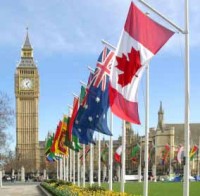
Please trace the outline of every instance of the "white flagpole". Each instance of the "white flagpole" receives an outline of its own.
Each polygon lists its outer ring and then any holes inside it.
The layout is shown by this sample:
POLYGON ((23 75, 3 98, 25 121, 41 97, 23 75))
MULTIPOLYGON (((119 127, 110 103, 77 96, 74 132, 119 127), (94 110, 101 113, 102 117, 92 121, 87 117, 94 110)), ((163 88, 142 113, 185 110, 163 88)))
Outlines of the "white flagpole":
MULTIPOLYGON (((69 162, 70 160, 69 167, 69 179, 71 183, 72 181, 72 162, 73 154, 72 156, 72 151, 70 148, 69 153, 69 162)), ((69 111, 69 117, 71 117, 72 113, 72 108, 73 110, 72 106, 68 105, 69 111)))
POLYGON ((141 173, 142 165, 141 167, 142 163, 141 165, 142 161, 142 146, 140 143, 140 155, 139 162, 139 166, 138 171, 139 169, 138 174, 139 177, 138 182, 141 182, 141 173))
POLYGON ((155 13, 164 20, 180 32, 184 34, 185 34, 185 31, 170 20, 155 9, 151 7, 148 3, 143 0, 138 0, 138 1, 148 8, 155 13))
POLYGON ((66 180, 69 181, 69 148, 68 150, 67 160, 66 171, 66 180))
POLYGON ((75 184, 75 151, 73 149, 73 184, 75 184))
POLYGON ((170 155, 169 160, 169 177, 172 172, 171 162, 172 160, 172 151, 171 138, 170 141, 170 148, 169 157, 170 155))
POLYGON ((85 187, 85 144, 83 144, 83 187, 85 187))
POLYGON ((92 186, 93 182, 93 146, 94 145, 90 144, 90 186, 92 186))
MULTIPOLYGON (((113 141, 112 137, 114 136, 110 136, 109 152, 109 190, 112 191, 112 186, 113 170, 113 141)), ((111 111, 110 112, 110 131, 112 134, 113 130, 113 115, 111 111)))
POLYGON ((197 163, 197 176, 199 176, 200 175, 199 171, 200 173, 199 165, 200 151, 200 138, 199 136, 199 141, 198 150, 198 154, 197 158, 198 156, 197 163))
POLYGON ((189 157, 190 141, 190 137, 189 120, 190 114, 189 105, 190 89, 189 78, 190 80, 189 73, 190 72, 189 65, 189 10, 188 8, 189 4, 188 0, 185 0, 185 131, 184 129, 185 137, 185 158, 184 177, 184 191, 183 195, 185 196, 189 196, 189 157))
POLYGON ((122 131, 122 157, 121 164, 122 162, 121 175, 121 192, 124 193, 124 189, 125 177, 125 157, 126 159, 125 155, 126 139, 126 133, 125 120, 121 121, 123 122, 122 131))
POLYGON ((156 10, 154 9, 148 4, 142 0, 139 0, 141 3, 150 9, 159 16, 166 21, 180 32, 184 34, 185 36, 185 124, 184 128, 185 150, 185 157, 184 176, 184 181, 183 192, 183 196, 189 196, 189 169, 190 171, 189 164, 189 157, 190 139, 189 120, 190 114, 189 107, 190 87, 190 83, 189 81, 190 77, 190 73, 189 54, 189 0, 185 0, 185 29, 183 30, 168 19, 156 10))
POLYGON ((66 158, 64 154, 63 159, 63 176, 64 182, 66 179, 66 165, 65 160, 66 158))
POLYGON ((64 162, 62 160, 63 156, 60 160, 60 178, 58 179, 63 180, 63 170, 62 167, 63 169, 62 165, 63 166, 62 162, 64 162))
POLYGON ((149 65, 146 65, 146 102, 145 106, 146 104, 145 121, 145 149, 144 160, 145 164, 144 175, 144 183, 143 196, 148 196, 148 153, 149 137, 149 65))
POLYGON ((79 187, 80 185, 80 152, 78 152, 77 155, 77 181, 79 187))
POLYGON ((61 160, 60 159, 56 161, 57 173, 57 181, 59 178, 59 171, 58 167, 59 163, 57 163, 61 160))
POLYGON ((98 132, 98 185, 100 188, 101 184, 101 145, 100 132, 98 132))
POLYGON ((69 175, 70 179, 70 182, 72 182, 72 150, 70 148, 70 172, 69 170, 70 177, 69 175))
POLYGON ((155 171, 154 176, 154 182, 157 182, 157 167, 156 163, 157 164, 156 160, 157 146, 157 137, 155 137, 155 147, 154 145, 155 151, 155 157, 153 158, 155 158, 154 162, 155 166, 154 164, 154 173, 155 171))

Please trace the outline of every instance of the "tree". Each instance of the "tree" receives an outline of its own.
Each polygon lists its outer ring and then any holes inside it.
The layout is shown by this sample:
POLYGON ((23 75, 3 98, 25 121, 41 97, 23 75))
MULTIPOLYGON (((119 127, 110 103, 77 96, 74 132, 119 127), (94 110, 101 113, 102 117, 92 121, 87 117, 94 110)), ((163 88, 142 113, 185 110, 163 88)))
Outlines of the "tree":
POLYGON ((0 91, 0 131, 3 131, 4 130, 13 123, 14 112, 10 105, 10 99, 7 94, 4 93, 0 91))
POLYGON ((6 141, 10 140, 9 135, 9 134, 5 132, 8 127, 13 124, 14 116, 14 111, 10 105, 10 99, 7 94, 0 91, 0 156, 0 162, 4 162, 3 158, 5 153, 8 152, 7 144, 8 142, 6 141))

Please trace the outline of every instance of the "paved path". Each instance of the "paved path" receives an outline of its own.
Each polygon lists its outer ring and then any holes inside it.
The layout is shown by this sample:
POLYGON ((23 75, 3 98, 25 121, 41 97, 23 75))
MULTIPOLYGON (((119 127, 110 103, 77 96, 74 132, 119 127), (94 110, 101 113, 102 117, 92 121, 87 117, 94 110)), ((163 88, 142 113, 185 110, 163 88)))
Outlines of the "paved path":
POLYGON ((38 185, 25 185, 21 184, 23 185, 16 185, 4 186, 1 188, 0 189, 0 196, 44 196, 44 194, 39 190, 38 185))

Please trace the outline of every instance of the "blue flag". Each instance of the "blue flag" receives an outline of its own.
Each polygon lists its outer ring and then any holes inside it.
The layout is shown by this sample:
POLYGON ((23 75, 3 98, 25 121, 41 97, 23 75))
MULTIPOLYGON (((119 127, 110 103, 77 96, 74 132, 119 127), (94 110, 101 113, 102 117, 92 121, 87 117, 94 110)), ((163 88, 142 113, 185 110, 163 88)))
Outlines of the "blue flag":
MULTIPOLYGON (((79 110, 81 110, 81 115, 77 115, 78 117, 75 121, 74 127, 77 131, 79 135, 78 137, 81 136, 85 136, 85 137, 93 135, 92 131, 94 130, 102 133, 108 135, 112 135, 107 125, 107 113, 109 105, 108 89, 109 81, 109 77, 112 60, 114 53, 107 48, 105 47, 98 59, 95 71, 88 88, 85 100, 85 103, 81 106, 80 106, 79 110)), ((80 138, 79 138, 81 143, 82 143, 82 139, 80 138)))
MULTIPOLYGON (((86 88, 82 86, 81 88, 81 92, 79 97, 80 105, 78 110, 77 115, 74 122, 72 134, 77 137, 79 138, 79 142, 83 144, 87 144, 91 143, 95 144, 95 143, 93 139, 94 130, 87 130, 87 128, 88 127, 83 127, 80 129, 80 128, 77 122, 79 122, 80 118, 84 111, 84 104, 85 106, 87 96, 86 95, 88 91, 88 88, 86 90, 86 88), (87 131, 83 131, 84 130, 86 130, 87 131)), ((90 73, 90 75, 88 81, 88 86, 89 87, 92 76, 93 78, 93 73, 90 73)))

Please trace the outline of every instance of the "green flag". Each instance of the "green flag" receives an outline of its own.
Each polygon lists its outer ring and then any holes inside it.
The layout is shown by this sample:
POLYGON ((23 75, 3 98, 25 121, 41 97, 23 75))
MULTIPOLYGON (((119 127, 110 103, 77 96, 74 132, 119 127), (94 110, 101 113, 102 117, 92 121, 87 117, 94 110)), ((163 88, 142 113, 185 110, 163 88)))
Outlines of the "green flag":
POLYGON ((131 154, 131 157, 132 161, 137 161, 137 157, 139 150, 140 152, 140 147, 138 143, 137 145, 133 147, 131 154))
POLYGON ((51 146, 52 146, 54 135, 53 136, 49 136, 46 142, 45 147, 45 154, 47 155, 50 151, 51 146))
POLYGON ((104 162, 104 165, 107 165, 108 157, 108 148, 109 150, 108 145, 109 144, 105 143, 105 146, 102 152, 101 153, 101 160, 103 164, 104 162))

